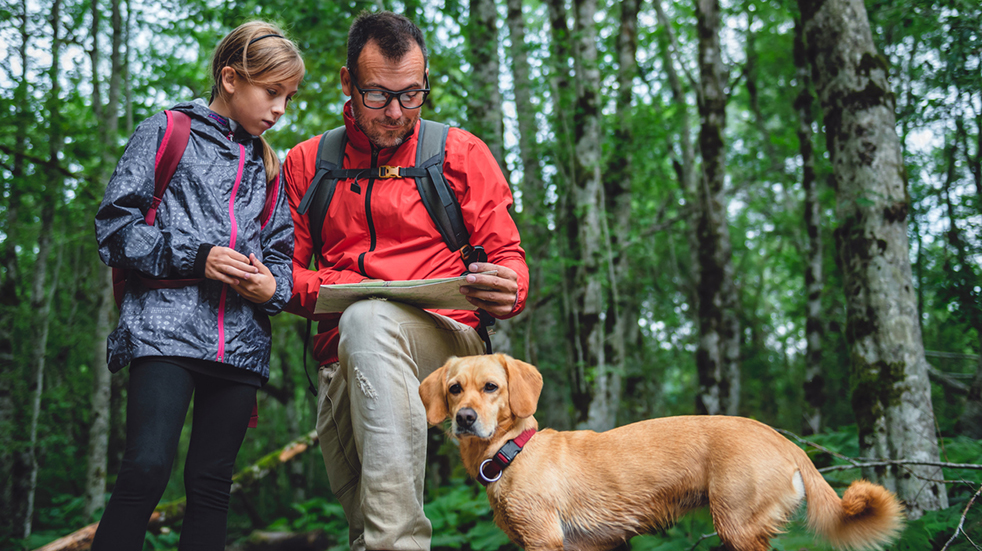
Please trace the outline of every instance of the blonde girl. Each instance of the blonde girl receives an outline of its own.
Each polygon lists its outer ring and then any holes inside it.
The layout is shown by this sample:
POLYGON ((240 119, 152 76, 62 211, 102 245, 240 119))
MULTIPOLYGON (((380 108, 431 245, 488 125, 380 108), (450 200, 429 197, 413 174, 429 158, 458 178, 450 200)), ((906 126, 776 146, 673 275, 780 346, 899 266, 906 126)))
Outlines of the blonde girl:
POLYGON ((95 536, 92 550, 139 551, 143 546, 147 523, 166 486, 192 395, 195 401, 190 442, 184 472, 187 506, 181 531, 179 550, 224 550, 228 507, 234 463, 256 403, 256 390, 268 380, 271 342, 269 317, 279 312, 292 294, 293 225, 279 176, 280 161, 261 135, 280 119, 304 76, 304 63, 296 46, 274 25, 256 20, 236 28, 218 44, 212 60, 213 89, 210 103, 185 103, 146 119, 133 134, 109 183, 94 222, 100 255, 104 263, 127 272, 118 325, 108 340, 108 367, 113 373, 129 365, 126 450, 117 481, 95 536), (153 219, 146 215, 153 201, 155 163, 168 122, 174 116, 190 121, 189 138, 153 219))

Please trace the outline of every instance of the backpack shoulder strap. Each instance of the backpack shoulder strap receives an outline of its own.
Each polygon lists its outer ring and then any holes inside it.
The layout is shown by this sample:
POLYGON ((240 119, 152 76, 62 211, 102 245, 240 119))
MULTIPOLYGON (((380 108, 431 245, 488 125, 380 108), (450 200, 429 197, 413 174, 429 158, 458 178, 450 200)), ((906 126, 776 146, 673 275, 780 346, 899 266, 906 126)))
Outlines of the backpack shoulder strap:
POLYGON ((466 263, 471 250, 469 233, 464 223, 461 208, 456 196, 443 175, 443 167, 449 126, 436 122, 420 119, 420 128, 416 156, 416 171, 412 171, 423 203, 448 247, 454 252, 458 252, 466 263))
POLYGON ((154 196, 145 218, 147 225, 154 225, 156 213, 165 191, 173 176, 186 148, 189 139, 191 119, 188 114, 178 111, 165 110, 167 121, 164 135, 155 157, 154 184, 154 196))
MULTIPOLYGON (((165 110, 166 124, 161 142, 155 155, 154 178, 154 192, 151 204, 145 215, 145 221, 147 225, 154 225, 157 211, 165 191, 183 155, 189 139, 191 118, 185 113, 177 111, 165 110)), ((123 302, 126 281, 129 275, 129 270, 118 268, 113 268, 112 273, 114 301, 119 308, 123 302)))
POLYGON ((341 126, 323 134, 318 145, 315 174, 297 209, 299 215, 307 214, 310 222, 310 229, 313 246, 313 254, 316 259, 322 247, 321 234, 325 218, 337 184, 339 179, 354 177, 362 171, 357 169, 343 169, 344 153, 347 141, 345 126, 341 126))

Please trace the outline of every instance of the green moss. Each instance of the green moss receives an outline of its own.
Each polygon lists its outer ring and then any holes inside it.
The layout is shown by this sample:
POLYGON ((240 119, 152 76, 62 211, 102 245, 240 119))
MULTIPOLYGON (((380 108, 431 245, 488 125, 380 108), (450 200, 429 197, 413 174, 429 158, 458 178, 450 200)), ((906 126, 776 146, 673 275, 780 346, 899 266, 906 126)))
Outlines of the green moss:
POLYGON ((870 434, 878 419, 883 416, 886 409, 900 405, 905 388, 904 382, 906 378, 905 365, 903 361, 889 362, 881 360, 869 364, 857 354, 852 355, 852 377, 851 384, 853 409, 861 435, 870 434))
POLYGON ((889 72, 889 63, 885 56, 875 53, 868 52, 864 53, 857 68, 857 74, 862 76, 869 77, 870 73, 875 70, 880 70, 888 74, 889 72))

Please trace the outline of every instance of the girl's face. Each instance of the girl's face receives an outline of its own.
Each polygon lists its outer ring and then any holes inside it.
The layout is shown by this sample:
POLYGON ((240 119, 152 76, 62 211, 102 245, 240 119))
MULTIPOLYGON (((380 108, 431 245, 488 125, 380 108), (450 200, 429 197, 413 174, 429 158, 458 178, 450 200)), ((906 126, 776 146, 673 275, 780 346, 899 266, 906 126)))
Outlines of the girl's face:
POLYGON ((258 136, 273 126, 285 112, 287 105, 299 88, 300 78, 269 84, 251 84, 229 67, 225 67, 222 74, 222 84, 228 93, 227 101, 216 100, 211 107, 214 111, 235 121, 251 134, 258 136))

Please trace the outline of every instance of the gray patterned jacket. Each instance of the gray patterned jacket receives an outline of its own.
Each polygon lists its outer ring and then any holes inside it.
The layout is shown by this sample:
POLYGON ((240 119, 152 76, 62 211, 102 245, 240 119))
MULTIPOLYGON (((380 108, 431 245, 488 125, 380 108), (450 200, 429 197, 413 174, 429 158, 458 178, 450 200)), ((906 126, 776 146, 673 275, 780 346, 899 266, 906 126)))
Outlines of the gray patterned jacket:
POLYGON ((247 256, 252 253, 269 268, 276 280, 276 294, 266 303, 254 304, 219 282, 207 279, 194 285, 170 289, 149 289, 136 277, 128 278, 118 324, 107 341, 109 370, 116 372, 136 358, 147 356, 178 356, 222 362, 268 378, 271 341, 269 316, 280 312, 292 293, 293 226, 283 184, 276 190, 273 214, 264 227, 259 219, 267 196, 261 141, 199 103, 183 103, 172 108, 189 114, 192 120, 189 143, 160 204, 154 226, 148 226, 143 219, 153 197, 155 156, 166 125, 165 113, 159 113, 142 122, 132 136, 110 180, 94 221, 100 256, 108 266, 139 271, 143 277, 175 279, 203 278, 205 259, 212 246, 231 247, 247 256))

